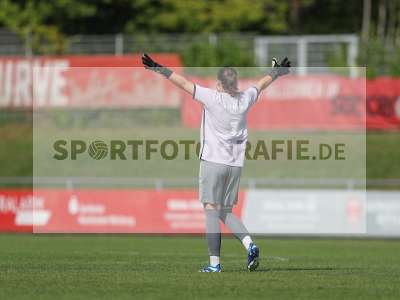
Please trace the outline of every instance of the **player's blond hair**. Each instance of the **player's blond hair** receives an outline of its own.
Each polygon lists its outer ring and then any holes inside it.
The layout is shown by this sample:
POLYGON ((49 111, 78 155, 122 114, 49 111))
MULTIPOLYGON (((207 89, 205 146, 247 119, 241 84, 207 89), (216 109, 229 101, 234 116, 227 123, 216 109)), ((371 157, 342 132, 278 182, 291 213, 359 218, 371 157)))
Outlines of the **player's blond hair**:
POLYGON ((232 96, 234 96, 238 94, 238 84, 237 73, 235 69, 231 67, 224 67, 219 70, 218 75, 218 79, 221 83, 224 90, 232 96))

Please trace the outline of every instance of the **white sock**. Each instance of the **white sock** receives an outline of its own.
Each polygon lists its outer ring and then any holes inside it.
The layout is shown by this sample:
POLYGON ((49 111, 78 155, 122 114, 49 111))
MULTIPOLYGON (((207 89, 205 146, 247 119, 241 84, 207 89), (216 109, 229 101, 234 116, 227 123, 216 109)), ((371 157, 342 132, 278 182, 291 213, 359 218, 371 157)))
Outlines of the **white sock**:
POLYGON ((210 256, 210 265, 214 267, 218 265, 219 263, 220 265, 220 257, 218 256, 210 256))
POLYGON ((250 246, 251 242, 252 244, 253 242, 250 236, 248 235, 246 235, 242 240, 242 244, 243 244, 246 250, 248 250, 250 246))

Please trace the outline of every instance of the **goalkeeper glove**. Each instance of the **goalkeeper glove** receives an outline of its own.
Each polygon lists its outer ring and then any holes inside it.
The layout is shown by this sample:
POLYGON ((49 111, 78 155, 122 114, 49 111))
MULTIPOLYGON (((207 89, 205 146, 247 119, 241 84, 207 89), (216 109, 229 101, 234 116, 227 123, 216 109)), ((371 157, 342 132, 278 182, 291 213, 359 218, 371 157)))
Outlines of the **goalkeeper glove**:
POLYGON ((159 64, 151 59, 148 55, 144 53, 142 56, 142 62, 145 68, 161 74, 167 78, 169 78, 173 72, 169 69, 159 64))
POLYGON ((281 76, 288 74, 290 71, 291 63, 286 56, 279 64, 276 58, 273 58, 272 61, 272 69, 269 74, 272 78, 274 80, 281 76))

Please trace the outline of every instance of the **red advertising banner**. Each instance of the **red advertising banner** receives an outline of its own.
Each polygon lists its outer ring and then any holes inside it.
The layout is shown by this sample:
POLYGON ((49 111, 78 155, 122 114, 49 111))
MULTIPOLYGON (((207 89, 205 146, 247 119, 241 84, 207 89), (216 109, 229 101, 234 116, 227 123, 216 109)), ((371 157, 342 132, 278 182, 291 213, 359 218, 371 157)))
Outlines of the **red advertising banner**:
POLYGON ((367 128, 376 129, 400 130, 400 78, 392 79, 394 78, 386 78, 382 77, 374 80, 367 81, 367 95, 366 100, 367 122, 367 128))
MULTIPOLYGON (((0 232, 61 233, 204 233, 204 215, 202 206, 198 199, 196 190, 154 190, 80 189, 73 191, 61 189, 37 189, 33 194, 31 190, 3 189, 0 193, 0 232)), ((263 234, 310 234, 314 235, 335 234, 368 234, 386 236, 399 236, 400 228, 396 218, 400 209, 399 199, 400 191, 375 191, 367 194, 363 190, 307 189, 251 189, 240 192, 238 205, 234 208, 234 213, 241 218, 249 232, 263 234)), ((223 226, 223 232, 228 232, 223 226)))
MULTIPOLYGON (((198 199, 197 190, 120 190, 84 189, 72 191, 68 191, 61 189, 40 189, 33 192, 26 190, 0 190, 0 231, 21 231, 39 233, 168 233, 204 233, 204 217, 203 208, 198 199)), ((238 204, 235 208, 235 213, 240 216, 242 209, 244 197, 244 192, 240 192, 238 204)))
POLYGON ((33 208, 34 198, 31 190, 9 190, 0 190, 0 232, 32 232, 33 220, 33 208))
MULTIPOLYGON (((123 108, 160 107, 181 108, 183 125, 190 127, 199 127, 202 109, 190 97, 165 80, 160 80, 159 74, 146 71, 141 64, 140 54, 119 56, 68 56, 42 57, 30 59, 18 57, 0 57, 0 108, 30 108, 31 106, 47 108, 123 108)), ((398 130, 400 126, 400 79, 388 78, 380 78, 373 80, 355 79, 330 75, 300 77, 290 76, 280 78, 262 93, 258 102, 249 114, 248 123, 250 128, 266 130, 349 130, 366 128, 371 129, 398 130)), ((178 72, 182 71, 179 56, 175 54, 154 54, 154 58, 162 64, 171 67, 178 72)), ((205 86, 215 86, 215 79, 192 78, 195 82, 205 86)), ((257 79, 241 80, 241 88, 251 86, 257 79)))
MULTIPOLYGON (((29 107, 33 105, 37 107, 66 107, 91 108, 106 107, 110 108, 127 107, 179 107, 181 100, 181 92, 173 88, 170 82, 163 80, 155 80, 159 75, 145 70, 142 65, 140 54, 121 56, 73 56, 45 57, 30 59, 16 57, 12 58, 0 58, 0 107, 17 108, 29 107)), ((172 67, 175 71, 180 71, 181 63, 178 55, 172 54, 160 54, 153 57, 162 64, 172 67)))
MULTIPOLYGON (((365 127, 369 129, 387 129, 391 130, 400 129, 400 79, 379 79, 366 82, 362 79, 353 79, 337 76, 314 76, 302 77, 289 76, 280 79, 275 82, 262 93, 257 103, 252 109, 248 117, 248 128, 270 130, 361 130, 365 127)), ((185 126, 196 128, 201 124, 202 108, 197 102, 192 100, 190 96, 186 96, 182 105, 182 121, 185 126)), ((215 80, 196 79, 192 79, 201 85, 215 88, 215 80)), ((239 82, 242 89, 251 86, 257 79, 239 82)))

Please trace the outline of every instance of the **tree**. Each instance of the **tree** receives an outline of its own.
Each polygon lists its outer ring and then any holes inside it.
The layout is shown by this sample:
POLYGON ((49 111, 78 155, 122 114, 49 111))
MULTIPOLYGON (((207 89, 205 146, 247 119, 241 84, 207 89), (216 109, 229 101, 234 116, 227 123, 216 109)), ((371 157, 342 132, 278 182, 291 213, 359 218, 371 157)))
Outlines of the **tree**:
POLYGON ((315 0, 290 0, 289 3, 289 16, 291 31, 293 33, 298 33, 302 31, 300 19, 302 14, 303 10, 315 4, 315 0))
POLYGON ((387 8, 387 1, 385 0, 380 0, 379 3, 378 16, 377 31, 377 35, 378 37, 383 39, 385 35, 386 24, 387 8))
POLYGON ((22 1, 20 0, 0 0, 0 24, 4 24, 8 28, 17 33, 26 43, 26 47, 40 53, 46 53, 63 52, 65 45, 65 36, 60 30, 60 26, 55 22, 49 22, 49 20, 61 20, 67 18, 73 19, 79 16, 87 16, 95 13, 95 6, 85 4, 78 0, 49 1, 31 0, 22 1))
POLYGON ((371 0, 364 0, 363 3, 363 16, 362 21, 361 38, 363 42, 367 42, 369 37, 370 30, 371 16, 371 0))
MULTIPOLYGON (((286 31, 288 27, 287 17, 288 9, 287 1, 263 0, 254 1, 244 0, 221 0, 217 1, 179 0, 163 0, 154 12, 153 10, 153 15, 147 14, 148 22, 147 29, 168 32, 217 32, 240 31, 252 31, 268 33, 277 33, 286 31)), ((140 20, 131 19, 127 25, 127 28, 141 29, 134 24, 140 20)), ((146 30, 146 26, 141 28, 146 30)))
POLYGON ((361 64, 367 66, 367 76, 371 78, 381 75, 400 76, 400 70, 398 67, 400 60, 400 0, 381 0, 373 2, 369 0, 364 0, 363 19, 361 31, 362 43, 362 47, 360 47, 360 52, 359 59, 361 64), (373 10, 377 12, 377 15, 372 14, 373 10))

